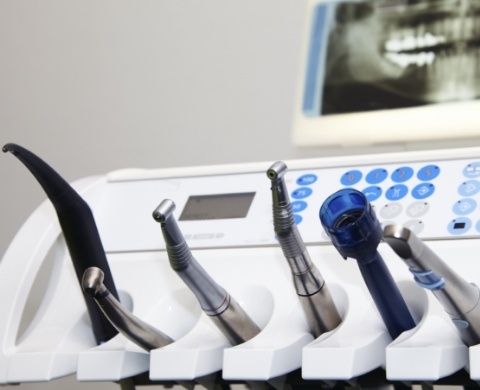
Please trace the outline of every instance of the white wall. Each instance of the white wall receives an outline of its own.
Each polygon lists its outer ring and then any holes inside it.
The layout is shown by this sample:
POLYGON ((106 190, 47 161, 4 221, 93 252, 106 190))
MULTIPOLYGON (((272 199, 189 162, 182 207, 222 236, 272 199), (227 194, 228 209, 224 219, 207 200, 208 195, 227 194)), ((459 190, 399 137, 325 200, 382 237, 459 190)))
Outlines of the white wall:
MULTIPOLYGON (((316 156, 401 150, 401 145, 357 149, 315 148, 297 149, 290 143, 290 137, 301 42, 305 19, 305 3, 300 0, 244 0, 240 1, 148 0, 135 1, 121 0, 1 0, 0 5, 0 143, 16 142, 32 150, 51 164, 69 181, 126 167, 151 168, 286 159, 316 156)), ((13 156, 0 154, 0 257, 25 219, 45 197, 29 172, 13 156)), ((412 146, 418 148, 480 144, 478 140, 412 146)), ((49 388, 66 386, 53 383, 49 388)))

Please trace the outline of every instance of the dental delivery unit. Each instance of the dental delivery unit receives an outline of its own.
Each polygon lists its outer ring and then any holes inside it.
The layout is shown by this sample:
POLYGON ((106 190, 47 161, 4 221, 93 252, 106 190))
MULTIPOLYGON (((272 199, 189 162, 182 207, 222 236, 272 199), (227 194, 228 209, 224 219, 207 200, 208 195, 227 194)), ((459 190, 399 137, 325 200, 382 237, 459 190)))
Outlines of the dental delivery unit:
POLYGON ((176 383, 188 389, 199 383, 206 387, 242 383, 253 388, 278 388, 302 386, 366 386, 425 383, 476 386, 480 378, 480 270, 476 260, 480 247, 480 148, 472 148, 210 166, 144 170, 125 169, 68 183, 42 159, 21 145, 7 144, 2 148, 22 162, 45 192, 47 199, 33 212, 15 236, 0 263, 0 384, 49 381, 72 374, 80 381, 129 381, 135 385, 176 383))

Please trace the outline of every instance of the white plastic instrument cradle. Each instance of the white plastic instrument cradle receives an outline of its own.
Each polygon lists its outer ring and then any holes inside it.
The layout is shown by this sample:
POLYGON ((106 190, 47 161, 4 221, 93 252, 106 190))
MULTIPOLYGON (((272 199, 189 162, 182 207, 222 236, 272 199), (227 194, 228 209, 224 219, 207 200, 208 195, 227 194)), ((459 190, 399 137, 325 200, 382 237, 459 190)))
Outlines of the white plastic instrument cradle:
POLYGON ((300 369, 304 380, 350 380, 383 367, 389 381, 438 381, 465 368, 472 380, 480 380, 480 346, 465 347, 452 322, 434 296, 416 285, 405 265, 385 243, 379 249, 401 290, 417 325, 394 340, 390 338, 353 260, 344 261, 329 242, 318 219, 319 207, 330 194, 347 185, 363 191, 374 207, 382 225, 395 222, 409 227, 461 275, 472 283, 480 284, 476 255, 480 246, 480 211, 478 207, 480 184, 480 148, 467 149, 401 153, 286 161, 289 169, 285 177, 299 229, 314 262, 327 282, 342 319, 339 328, 313 339, 294 289, 288 265, 274 236, 272 221, 270 183, 265 173, 272 162, 153 170, 121 170, 102 176, 79 180, 72 185, 92 208, 121 300, 135 315, 159 329, 175 341, 148 354, 120 334, 100 346, 95 345, 84 303, 53 207, 48 200, 41 204, 20 229, 0 263, 0 384, 45 381, 76 373, 79 381, 116 381, 147 372, 152 382, 191 380, 219 371, 226 381, 265 381, 300 369), (194 296, 170 267, 159 227, 150 215, 160 201, 167 198, 175 201, 181 229, 196 258, 210 275, 228 290, 262 330, 256 337, 233 348, 201 309, 194 296), (231 207, 228 200, 247 193, 255 195, 244 217, 226 219, 205 200, 211 195, 220 207, 231 207), (192 195, 206 214, 198 213, 182 218, 181 214, 192 195), (33 295, 41 301, 33 316, 27 308, 33 295))

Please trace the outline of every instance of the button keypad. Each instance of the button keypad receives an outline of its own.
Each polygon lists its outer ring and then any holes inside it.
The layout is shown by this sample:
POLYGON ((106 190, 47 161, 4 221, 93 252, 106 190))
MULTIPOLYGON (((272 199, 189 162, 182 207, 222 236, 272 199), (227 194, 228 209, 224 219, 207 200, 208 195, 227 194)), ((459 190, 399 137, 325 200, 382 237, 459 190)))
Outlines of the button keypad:
POLYGON ((404 164, 389 164, 340 168, 328 168, 299 173, 292 182, 298 186, 291 191, 292 208, 297 224, 309 218, 307 225, 318 224, 318 213, 321 202, 334 192, 342 188, 354 188, 362 192, 373 207, 382 225, 399 224, 409 228, 417 234, 433 237, 472 235, 479 235, 480 229, 480 161, 456 160, 454 170, 448 161, 404 164))

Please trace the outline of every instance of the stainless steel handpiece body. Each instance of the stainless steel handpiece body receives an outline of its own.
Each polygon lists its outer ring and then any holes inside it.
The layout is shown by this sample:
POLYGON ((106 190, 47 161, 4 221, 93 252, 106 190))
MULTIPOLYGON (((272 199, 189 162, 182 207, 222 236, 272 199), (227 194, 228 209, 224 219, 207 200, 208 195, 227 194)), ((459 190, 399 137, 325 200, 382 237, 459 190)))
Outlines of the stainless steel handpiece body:
POLYGON ((217 283, 204 269, 193 256, 173 215, 176 206, 173 201, 166 199, 153 211, 153 218, 160 223, 171 267, 180 277, 195 295, 199 302, 202 309, 211 319, 232 345, 240 344, 254 337, 259 333, 260 329, 237 302, 232 298, 224 288, 217 283))
POLYGON ((171 338, 162 332, 135 316, 122 305, 109 291, 103 283, 104 275, 103 271, 96 267, 89 267, 85 272, 82 281, 82 286, 85 292, 91 295, 105 315, 115 328, 127 338, 142 348, 148 351, 165 346, 173 342, 171 338))
POLYGON ((283 161, 277 161, 267 171, 267 176, 271 181, 274 229, 284 255, 291 269, 294 286, 307 318, 308 324, 313 335, 317 337, 321 334, 337 327, 342 321, 325 281, 317 268, 313 263, 296 225, 284 177, 288 167, 283 161))
POLYGON ((410 230, 398 225, 387 225, 384 230, 384 239, 407 265, 415 280, 421 287, 431 290, 455 324, 463 341, 469 346, 480 344, 480 290, 477 286, 466 281, 439 257, 421 240, 410 230))

